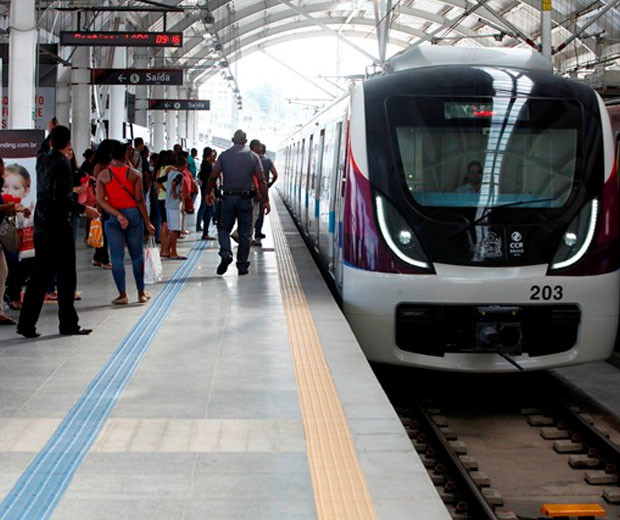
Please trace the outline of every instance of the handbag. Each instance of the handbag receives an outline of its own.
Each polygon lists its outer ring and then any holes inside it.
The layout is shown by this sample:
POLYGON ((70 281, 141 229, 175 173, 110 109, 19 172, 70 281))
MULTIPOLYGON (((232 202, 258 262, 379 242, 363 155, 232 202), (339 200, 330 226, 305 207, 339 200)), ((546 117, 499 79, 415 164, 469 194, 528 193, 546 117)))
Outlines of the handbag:
POLYGON ((79 194, 77 199, 78 203, 87 206, 96 206, 96 195, 92 184, 93 178, 87 175, 82 178, 81 182, 81 186, 84 188, 83 192, 79 194))
POLYGON ((159 282, 163 279, 163 273, 161 260, 158 247, 153 237, 152 236, 148 239, 144 254, 144 282, 147 284, 153 284, 159 282))
POLYGON ((91 220, 90 225, 88 238, 87 245, 94 248, 99 248, 103 247, 104 243, 103 232, 103 226, 101 220, 97 218, 91 220))
POLYGON ((20 248, 20 237, 16 225, 16 220, 14 216, 5 216, 0 224, 0 243, 5 250, 16 254, 20 248))

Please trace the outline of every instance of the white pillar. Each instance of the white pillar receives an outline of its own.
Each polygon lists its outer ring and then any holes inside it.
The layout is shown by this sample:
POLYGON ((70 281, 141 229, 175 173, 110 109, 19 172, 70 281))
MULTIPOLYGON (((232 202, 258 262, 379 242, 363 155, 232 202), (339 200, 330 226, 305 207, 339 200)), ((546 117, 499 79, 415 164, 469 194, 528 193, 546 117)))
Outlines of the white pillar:
POLYGON ((75 51, 72 58, 72 75, 71 80, 72 84, 71 95, 71 125, 72 141, 73 147, 76 152, 76 157, 80 158, 82 153, 90 146, 90 138, 91 94, 89 66, 90 56, 90 47, 76 47, 75 51))
MULTIPOLYGON (((152 122, 153 142, 154 151, 158 152, 166 148, 166 143, 164 133, 164 111, 160 110, 152 110, 152 122)), ((163 86, 156 86, 151 89, 153 99, 163 99, 165 96, 163 86)))
POLYGON ((35 77, 37 53, 37 46, 36 11, 35 0, 12 0, 10 7, 9 67, 9 87, 8 92, 9 100, 8 129, 27 129, 34 128, 34 104, 36 77, 35 77))
MULTIPOLYGON (((166 124, 167 140, 168 148, 172 149, 177 140, 176 127, 176 110, 166 110, 166 124)), ((167 89, 166 100, 174 100, 178 99, 178 87, 174 86, 168 86, 167 89)))
POLYGON ((187 118, 187 139, 189 148, 197 146, 197 138, 195 129, 196 125, 197 113, 196 111, 188 111, 187 118))
POLYGON ((541 7, 541 51, 543 56, 551 60, 552 56, 552 31, 551 24, 552 4, 552 0, 542 0, 541 7))
MULTIPOLYGON (((126 113, 125 100, 127 88, 124 86, 110 86, 109 113, 108 117, 109 125, 108 129, 110 138, 119 140, 123 140, 123 123, 126 119, 126 113)), ((127 65, 127 49, 124 47, 114 47, 113 68, 125 69, 127 65)), ((124 30, 124 24, 120 24, 119 30, 124 30)))
MULTIPOLYGON (((180 139, 184 139, 187 141, 188 134, 187 133, 188 111, 184 110, 178 111, 178 117, 177 124, 178 122, 177 134, 180 139)), ((187 88, 179 87, 178 90, 179 95, 179 99, 189 99, 189 92, 187 88)), ((189 149, 192 146, 187 142, 185 147, 189 149)))
MULTIPOLYGON (((199 112, 195 111, 188 111, 187 122, 187 136, 190 147, 198 147, 198 139, 197 124, 199 120, 199 112)), ((198 99, 198 92, 196 88, 189 87, 187 90, 187 95, 188 99, 198 99)), ((200 154, 202 152, 199 150, 200 154)))
MULTIPOLYGON (((148 86, 137 86, 135 90, 136 102, 135 100, 136 110, 135 120, 136 124, 146 127, 148 126, 147 110, 148 108, 148 86)), ((147 69, 150 65, 150 58, 148 54, 140 52, 136 52, 134 62, 135 68, 142 69, 147 69)))
POLYGON ((55 111, 58 122, 62 125, 68 126, 70 125, 71 103, 71 86, 72 68, 59 65, 58 69, 56 95, 56 107, 55 111))

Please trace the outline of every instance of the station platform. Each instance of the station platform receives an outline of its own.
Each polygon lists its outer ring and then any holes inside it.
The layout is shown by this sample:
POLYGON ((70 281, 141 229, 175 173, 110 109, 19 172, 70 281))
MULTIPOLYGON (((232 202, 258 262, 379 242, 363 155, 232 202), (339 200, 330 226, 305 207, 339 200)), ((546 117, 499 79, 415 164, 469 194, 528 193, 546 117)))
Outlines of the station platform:
POLYGON ((238 276, 233 263, 224 277, 217 276, 217 243, 201 241, 195 232, 180 244, 187 261, 164 261, 164 282, 149 287, 153 297, 148 305, 137 305, 129 264, 126 269, 130 304, 119 308, 109 304, 116 294, 111 272, 91 267, 91 252, 79 245, 78 287, 84 298, 76 304, 82 326, 95 329, 89 337, 64 337, 57 334, 56 303, 46 303, 38 327, 43 336, 35 340, 22 339, 11 326, 0 331, 0 518, 117 519, 373 519, 450 519, 449 515, 403 428, 283 206, 281 202, 266 220, 263 248, 252 248, 250 276, 238 276))

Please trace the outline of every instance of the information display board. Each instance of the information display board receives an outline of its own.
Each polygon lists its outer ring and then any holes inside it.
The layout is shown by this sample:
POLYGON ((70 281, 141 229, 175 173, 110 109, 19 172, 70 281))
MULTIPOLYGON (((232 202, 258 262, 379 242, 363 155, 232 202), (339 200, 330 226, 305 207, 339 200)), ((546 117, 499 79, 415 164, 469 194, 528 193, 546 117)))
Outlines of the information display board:
POLYGON ((119 31, 115 32, 91 31, 61 31, 60 36, 60 45, 83 46, 114 46, 137 47, 183 47, 183 34, 180 32, 129 32, 119 31))

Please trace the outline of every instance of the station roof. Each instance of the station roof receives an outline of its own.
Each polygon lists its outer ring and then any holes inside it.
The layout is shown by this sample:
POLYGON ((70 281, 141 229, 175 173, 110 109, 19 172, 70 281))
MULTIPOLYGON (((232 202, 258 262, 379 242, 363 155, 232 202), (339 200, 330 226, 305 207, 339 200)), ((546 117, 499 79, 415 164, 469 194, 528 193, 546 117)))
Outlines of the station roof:
MULTIPOLYGON (((377 66, 381 66, 386 41, 397 48, 405 49, 413 45, 446 45, 496 47, 529 47, 540 45, 541 2, 537 0, 287 0, 81 0, 65 1, 39 0, 41 41, 53 43, 61 30, 75 29, 78 15, 83 29, 112 30, 118 27, 119 16, 125 20, 127 30, 159 31, 184 32, 184 47, 170 51, 152 50, 166 65, 186 68, 193 83, 198 86, 223 67, 254 52, 293 40, 331 35, 354 47, 362 40, 378 41, 375 54, 359 49, 377 66)), ((618 11, 620 0, 541 0, 551 3, 553 60, 557 73, 567 74, 602 66, 615 67, 620 56, 620 17, 618 11)), ((0 16, 8 14, 11 1, 1 0, 0 16)))

